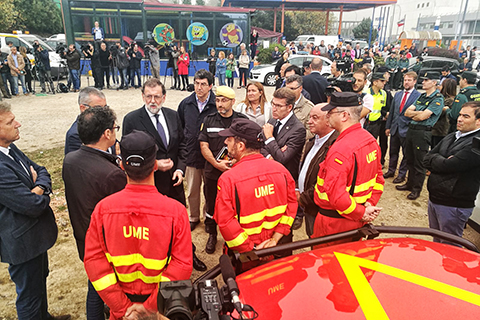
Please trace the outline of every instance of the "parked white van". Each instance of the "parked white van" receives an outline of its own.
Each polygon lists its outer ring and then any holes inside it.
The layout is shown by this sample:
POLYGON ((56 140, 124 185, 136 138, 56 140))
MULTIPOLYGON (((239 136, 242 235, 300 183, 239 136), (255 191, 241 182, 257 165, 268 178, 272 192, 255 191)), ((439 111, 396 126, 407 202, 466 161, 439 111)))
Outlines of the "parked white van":
POLYGON ((331 45, 335 46, 339 43, 338 36, 313 35, 299 35, 294 41, 295 45, 299 45, 298 44, 301 40, 304 46, 308 43, 314 43, 315 47, 320 45, 322 40, 324 41, 324 45, 326 46, 331 45))

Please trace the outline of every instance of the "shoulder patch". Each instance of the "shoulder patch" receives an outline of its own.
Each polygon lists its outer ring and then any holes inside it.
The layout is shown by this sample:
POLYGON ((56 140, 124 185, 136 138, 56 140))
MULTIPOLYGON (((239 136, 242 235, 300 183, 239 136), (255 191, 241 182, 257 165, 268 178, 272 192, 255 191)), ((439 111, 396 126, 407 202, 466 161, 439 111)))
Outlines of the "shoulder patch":
POLYGON ((442 105, 438 102, 436 102, 436 105, 442 105))
POLYGON ((459 102, 458 98, 457 100, 456 98, 455 102, 459 102))
POLYGON ((341 165, 343 164, 343 161, 339 160, 341 159, 336 158, 333 160, 341 165))

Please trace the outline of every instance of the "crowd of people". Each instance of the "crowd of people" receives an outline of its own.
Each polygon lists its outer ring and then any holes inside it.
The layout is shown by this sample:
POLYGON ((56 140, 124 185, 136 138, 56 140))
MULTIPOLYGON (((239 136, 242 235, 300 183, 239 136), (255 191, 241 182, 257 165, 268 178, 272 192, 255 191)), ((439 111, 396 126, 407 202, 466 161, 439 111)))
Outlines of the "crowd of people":
MULTIPOLYGON (((395 49, 383 57, 386 48, 363 52, 358 48, 308 47, 321 55, 332 53, 338 58, 332 67, 334 77, 346 67, 353 68, 351 87, 331 86, 322 74, 323 62, 318 56, 301 69, 288 63, 289 49, 279 55, 277 89, 267 98, 263 85, 245 79, 251 57, 243 47, 237 65, 232 54, 210 52, 209 70, 199 69, 193 78, 193 92, 179 103, 177 111, 164 107, 168 92, 156 72, 142 84, 139 74, 141 55, 136 44, 126 50, 118 43, 111 49, 103 41, 103 31, 96 25, 93 31, 96 45, 83 49, 91 56, 96 86, 80 89, 76 71, 70 74, 74 90, 79 91, 79 114, 66 135, 62 173, 68 210, 79 255, 88 274, 87 319, 102 319, 107 305, 111 319, 133 319, 157 313, 158 282, 189 279, 193 268, 203 272, 208 268, 196 255, 196 245, 204 246, 206 254, 213 254, 219 249, 228 254, 272 247, 293 241, 293 231, 301 228, 305 219, 305 231, 309 237, 319 237, 358 228, 376 219, 382 209, 378 204, 384 189, 385 180, 391 178, 399 191, 408 191, 407 199, 414 200, 420 196, 427 172, 429 197, 428 216, 429 226, 461 237, 480 186, 480 155, 472 151, 472 140, 480 135, 480 92, 475 86, 476 74, 468 70, 460 74, 459 93, 449 71, 416 73, 405 69, 402 63, 409 53, 416 56, 415 47, 402 51, 397 61, 395 49), (116 133, 120 128, 114 110, 107 106, 106 94, 98 89, 108 86, 111 63, 120 75, 120 88, 140 87, 144 105, 126 115, 122 124, 122 138, 118 142, 116 133), (229 76, 237 66, 240 74, 239 88, 245 87, 245 99, 239 103, 229 76), (190 233, 203 221, 208 238, 207 242, 193 244, 190 233), (381 55, 386 65, 373 69, 368 67, 372 53, 381 55), (422 81, 424 94, 415 89, 418 76, 422 81), (218 231, 226 241, 218 248, 218 231), (215 74, 219 82, 214 91, 215 74)), ((20 126, 7 102, 0 102, 0 213, 4 227, 0 229, 0 256, 9 266, 10 275, 17 288, 17 313, 19 319, 69 319, 69 315, 53 317, 48 313, 46 282, 48 271, 48 250, 54 245, 58 231, 50 205, 51 181, 47 169, 34 163, 15 146, 20 126)), ((188 72, 189 57, 184 47, 173 47, 170 56, 185 90, 189 85, 188 72)), ((13 75, 21 76, 23 56, 13 49, 7 61, 13 75)), ((76 49, 72 45, 66 54, 71 70, 78 70, 76 49)), ((262 262, 253 261, 242 267, 248 269, 262 262)), ((175 75, 174 89, 180 89, 180 79, 175 75)), ((152 45, 150 56, 157 50, 152 45)), ((278 257, 292 253, 283 251, 278 257)))

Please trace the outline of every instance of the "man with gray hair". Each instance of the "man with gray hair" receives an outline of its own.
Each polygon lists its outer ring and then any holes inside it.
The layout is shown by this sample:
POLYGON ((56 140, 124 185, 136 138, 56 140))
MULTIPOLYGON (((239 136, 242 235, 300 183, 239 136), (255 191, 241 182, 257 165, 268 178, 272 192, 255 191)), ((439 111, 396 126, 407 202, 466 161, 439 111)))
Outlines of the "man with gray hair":
MULTIPOLYGON (((107 105, 106 100, 104 93, 97 89, 93 87, 87 87, 82 89, 79 93, 78 100, 80 111, 81 114, 87 109, 93 107, 104 107, 107 105)), ((77 126, 78 117, 67 132, 66 135, 65 146, 65 150, 64 152, 66 156, 70 152, 80 149, 82 143, 79 136, 77 126)))
POLYGON ((311 73, 308 75, 303 77, 304 84, 304 88, 310 93, 312 103, 315 104, 327 102, 327 98, 325 92, 326 88, 328 84, 327 80, 321 75, 322 65, 323 67, 323 62, 321 58, 314 58, 310 65, 311 69, 311 73))
MULTIPOLYGON (((330 126, 340 133, 337 139, 328 151, 325 161, 320 164, 317 182, 315 187, 314 200, 318 206, 319 212, 315 221, 313 237, 319 237, 359 228, 365 224, 374 220, 382 209, 376 206, 383 192, 384 179, 382 173, 382 166, 380 160, 380 149, 378 144, 371 134, 364 130, 359 123, 363 106, 362 98, 358 94, 351 92, 333 92, 330 103, 320 110, 328 111, 327 116, 330 126)), ((339 243, 349 241, 350 240, 343 240, 339 243)))
MULTIPOLYGON (((295 94, 295 103, 293 108, 293 112, 298 119, 303 124, 306 129, 308 129, 308 123, 310 112, 314 105, 311 101, 304 97, 302 93, 303 87, 303 78, 296 74, 286 77, 286 87, 291 89, 295 94)), ((311 138, 312 136, 308 130, 307 133, 307 139, 311 138)))

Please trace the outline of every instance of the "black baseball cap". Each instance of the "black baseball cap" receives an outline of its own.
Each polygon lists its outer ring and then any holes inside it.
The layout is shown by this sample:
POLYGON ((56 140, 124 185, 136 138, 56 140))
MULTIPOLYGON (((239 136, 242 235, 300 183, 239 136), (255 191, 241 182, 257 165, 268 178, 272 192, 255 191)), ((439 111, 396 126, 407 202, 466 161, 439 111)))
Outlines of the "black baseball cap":
POLYGON ((420 79, 427 80, 439 80, 440 76, 438 72, 433 72, 429 71, 424 73, 420 76, 420 79))
POLYGON ((143 131, 133 130, 132 132, 122 137, 120 144, 122 160, 124 166, 141 167, 149 164, 155 160, 158 148, 156 144, 155 139, 149 134, 143 131))
POLYGON ((260 133, 262 132, 262 128, 256 123, 248 119, 241 118, 237 118, 232 121, 231 126, 227 129, 220 131, 217 135, 224 137, 233 137, 235 136, 240 137, 248 141, 253 142, 261 141, 261 137, 260 133))
POLYGON ((333 109, 337 107, 355 107, 359 106, 363 104, 363 100, 360 95, 357 94, 352 92, 333 92, 331 96, 331 98, 330 103, 324 106, 321 110, 324 111, 328 111, 333 109))
POLYGON ((377 73, 373 73, 371 80, 372 82, 376 80, 386 80, 384 76, 384 73, 376 72, 377 73))
POLYGON ((466 79, 468 83, 474 83, 476 80, 477 75, 476 72, 470 71, 465 71, 459 75, 461 76, 459 77, 466 79))

